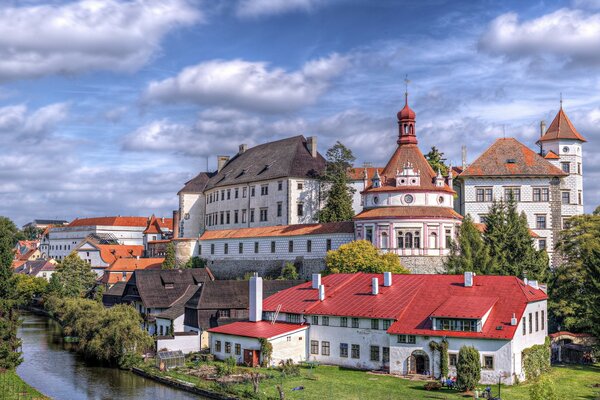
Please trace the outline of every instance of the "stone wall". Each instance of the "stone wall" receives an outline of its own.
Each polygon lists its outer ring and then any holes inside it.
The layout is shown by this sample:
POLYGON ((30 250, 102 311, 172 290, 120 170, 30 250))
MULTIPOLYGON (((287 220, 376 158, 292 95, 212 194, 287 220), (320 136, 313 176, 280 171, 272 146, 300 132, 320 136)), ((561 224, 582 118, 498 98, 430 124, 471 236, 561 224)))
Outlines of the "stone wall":
POLYGON ((401 265, 409 269, 411 273, 416 274, 432 274, 443 273, 445 272, 444 263, 447 257, 433 256, 412 256, 408 257, 404 256, 399 256, 401 265))
POLYGON ((191 239, 180 238, 176 239, 173 239, 175 250, 176 266, 180 266, 186 263, 189 259, 197 254, 197 239, 191 239))
MULTIPOLYGON (((275 278, 279 276, 282 269, 289 260, 244 260, 222 259, 214 259, 208 261, 208 266, 211 270, 217 279, 234 279, 243 278, 246 274, 255 272, 264 277, 275 278)), ((293 261, 301 279, 310 279, 312 274, 320 272, 325 268, 325 264, 324 259, 304 259, 300 257, 293 261)))

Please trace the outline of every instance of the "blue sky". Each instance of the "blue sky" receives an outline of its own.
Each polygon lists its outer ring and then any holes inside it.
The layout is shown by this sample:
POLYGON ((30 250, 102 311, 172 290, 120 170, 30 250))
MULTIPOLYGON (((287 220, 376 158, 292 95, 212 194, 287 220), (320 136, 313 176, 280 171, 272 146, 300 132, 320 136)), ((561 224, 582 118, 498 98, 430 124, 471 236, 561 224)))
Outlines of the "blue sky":
POLYGON ((11 0, 0 4, 0 213, 22 224, 34 218, 66 218, 100 215, 168 215, 178 204, 176 193, 185 181, 203 169, 216 167, 216 155, 236 153, 239 143, 255 144, 298 134, 318 137, 321 153, 338 139, 354 151, 358 166, 365 162, 383 165, 393 150, 397 132, 395 114, 403 105, 404 77, 408 74, 411 107, 417 112, 417 134, 424 153, 435 144, 455 165, 460 163, 461 144, 467 145, 470 162, 497 138, 511 135, 534 148, 540 119, 550 123, 559 106, 559 93, 563 93, 565 111, 588 141, 584 146, 585 205, 588 212, 600 203, 600 1, 478 1, 240 0, 218 1, 182 0, 11 0))

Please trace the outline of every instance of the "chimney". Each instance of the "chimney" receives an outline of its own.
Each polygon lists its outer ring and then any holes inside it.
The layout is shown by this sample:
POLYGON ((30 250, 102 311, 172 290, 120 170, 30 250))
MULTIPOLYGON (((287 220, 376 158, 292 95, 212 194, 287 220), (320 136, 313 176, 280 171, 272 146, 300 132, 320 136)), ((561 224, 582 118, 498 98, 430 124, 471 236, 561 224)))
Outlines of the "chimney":
POLYGON ((312 136, 307 138, 307 146, 310 152, 312 157, 315 158, 317 157, 317 138, 316 136, 312 136))
POLYGON ((248 148, 248 145, 246 144, 240 144, 239 146, 239 150, 238 154, 242 154, 246 152, 248 148))
POLYGON ((383 286, 386 287, 390 287, 392 284, 392 273, 390 272, 384 272, 383 277, 384 275, 384 281, 383 286))
POLYGON ((529 282, 527 278, 523 278, 523 281, 526 286, 527 284, 528 286, 529 282))
POLYGON ((528 284, 530 284, 528 285, 535 289, 539 289, 538 281, 536 280, 529 280, 528 284))
POLYGON ((474 278, 475 274, 472 272, 464 272, 464 286, 467 287, 472 287, 473 285, 474 278))
POLYGON ((173 237, 174 239, 179 237, 179 230, 180 218, 180 214, 179 210, 173 210, 173 237))
POLYGON ((461 149, 462 151, 462 168, 463 170, 466 169, 467 165, 467 149, 466 145, 463 145, 461 149))
POLYGON ((372 278, 372 295, 378 295, 379 293, 379 282, 378 278, 372 278))
POLYGON ((217 172, 220 172, 225 165, 226 165, 230 158, 229 156, 217 156, 217 164, 218 162, 217 172))
POLYGON ((255 274, 250 278, 249 283, 249 320, 252 322, 258 322, 262 320, 263 293, 263 281, 261 277, 259 277, 257 273, 253 273, 255 274))
POLYGON ((325 286, 323 285, 319 285, 318 289, 319 291, 319 301, 324 301, 325 297, 325 286))
POLYGON ((314 289, 318 289, 321 284, 321 274, 315 274, 312 274, 312 288, 314 289))
POLYGON ((540 121, 540 136, 541 138, 544 134, 546 130, 546 124, 544 120, 540 121))
POLYGON ((517 324, 517 319, 515 313, 512 314, 511 322, 511 326, 516 326, 517 324))

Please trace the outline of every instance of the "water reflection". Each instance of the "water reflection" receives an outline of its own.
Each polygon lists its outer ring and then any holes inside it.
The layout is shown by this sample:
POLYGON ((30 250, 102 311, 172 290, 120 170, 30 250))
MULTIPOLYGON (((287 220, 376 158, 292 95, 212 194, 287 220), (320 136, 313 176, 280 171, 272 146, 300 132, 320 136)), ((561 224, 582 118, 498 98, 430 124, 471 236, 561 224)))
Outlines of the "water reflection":
POLYGON ((199 399, 199 397, 161 385, 128 372, 91 364, 84 361, 80 355, 68 350, 72 345, 68 343, 63 343, 60 326, 54 321, 45 317, 31 314, 23 314, 23 323, 19 331, 19 335, 23 342, 24 361, 17 369, 18 374, 29 384, 48 396, 56 400, 106 400, 121 399, 126 400, 139 399, 176 400, 199 399))

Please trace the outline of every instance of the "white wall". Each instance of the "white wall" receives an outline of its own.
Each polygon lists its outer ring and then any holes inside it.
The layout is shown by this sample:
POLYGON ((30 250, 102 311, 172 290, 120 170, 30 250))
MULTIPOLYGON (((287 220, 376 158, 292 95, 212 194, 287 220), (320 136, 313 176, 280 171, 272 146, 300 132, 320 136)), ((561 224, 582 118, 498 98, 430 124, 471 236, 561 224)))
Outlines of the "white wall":
POLYGON ((184 321, 184 315, 182 314, 174 320, 167 319, 163 318, 156 318, 156 331, 160 336, 161 328, 162 326, 163 330, 163 335, 167 334, 171 335, 175 332, 185 332, 183 321, 184 321), (174 331, 171 331, 171 325, 173 325, 174 331))
POLYGON ((156 341, 157 345, 157 350, 167 349, 169 351, 174 351, 181 350, 185 354, 201 351, 200 342, 200 335, 176 335, 171 339, 161 339, 156 341))

